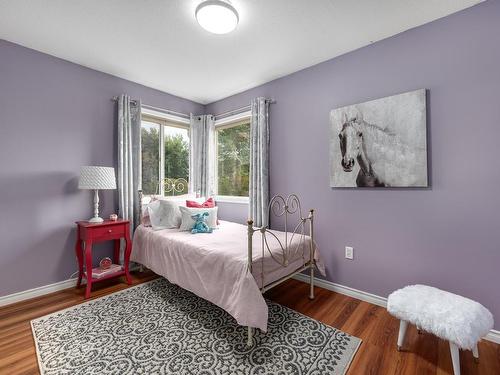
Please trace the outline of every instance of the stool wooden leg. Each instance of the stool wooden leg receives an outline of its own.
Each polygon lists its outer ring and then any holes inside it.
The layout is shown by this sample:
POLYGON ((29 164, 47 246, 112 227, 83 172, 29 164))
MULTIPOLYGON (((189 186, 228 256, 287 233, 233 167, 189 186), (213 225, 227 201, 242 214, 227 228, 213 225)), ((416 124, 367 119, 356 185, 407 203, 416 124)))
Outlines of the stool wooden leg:
POLYGON ((449 342, 450 349, 453 367, 454 373, 454 375, 460 375, 460 366, 459 349, 457 345, 451 342, 449 342))
POLYGON ((479 363, 479 356, 478 345, 476 344, 473 349, 472 351, 473 353, 474 361, 477 363, 479 363))
POLYGON ((397 346, 399 352, 401 350, 403 346, 405 336, 408 324, 409 323, 401 319, 400 323, 397 346))

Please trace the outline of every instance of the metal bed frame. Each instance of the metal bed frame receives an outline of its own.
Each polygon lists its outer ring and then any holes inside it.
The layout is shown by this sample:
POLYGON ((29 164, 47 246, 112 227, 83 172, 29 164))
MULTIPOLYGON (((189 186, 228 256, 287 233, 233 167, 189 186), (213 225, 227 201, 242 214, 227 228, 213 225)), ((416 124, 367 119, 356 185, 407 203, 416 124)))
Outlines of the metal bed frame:
MULTIPOLYGON (((253 270, 253 237, 256 232, 261 232, 261 264, 262 268, 261 277, 261 286, 260 290, 262 294, 285 281, 291 278, 297 274, 309 269, 310 277, 309 299, 314 299, 314 270, 315 266, 314 253, 314 209, 310 209, 307 217, 302 216, 301 204, 297 194, 290 194, 285 198, 280 195, 275 195, 270 201, 267 212, 268 216, 268 224, 272 216, 284 219, 285 243, 282 243, 269 227, 269 224, 259 227, 254 227, 252 218, 247 221, 248 244, 248 270, 251 274, 253 270), (267 251, 273 260, 281 266, 286 268, 289 264, 289 258, 290 252, 300 246, 305 246, 307 231, 310 237, 309 250, 309 255, 306 259, 302 250, 302 266, 285 276, 271 283, 265 284, 264 275, 264 256, 267 251), (269 239, 273 239, 278 242, 282 250, 283 260, 278 259, 271 251, 269 244, 269 239), (298 219, 291 232, 288 231, 289 219, 294 216, 298 216, 298 219), (293 245, 293 241, 296 236, 299 238, 298 243, 293 245)), ((253 327, 247 327, 247 346, 253 345, 253 327)), ((139 189, 140 213, 142 216, 142 191, 139 189)), ((141 264, 140 271, 142 272, 143 268, 141 264)))
MULTIPOLYGON (((247 220, 248 236, 248 270, 252 274, 253 262, 253 237, 255 232, 261 232, 262 270, 261 275, 261 293, 264 293, 274 287, 291 278, 297 274, 309 269, 310 273, 310 285, 309 298, 314 300, 314 269, 315 265, 314 254, 314 209, 310 209, 307 217, 302 216, 301 204, 298 196, 294 194, 289 194, 286 199, 280 195, 275 195, 271 200, 268 206, 268 224, 272 216, 284 219, 285 244, 282 243, 269 227, 269 224, 258 228, 254 228, 252 219, 247 220), (283 267, 287 267, 289 263, 289 257, 291 250, 305 245, 307 223, 308 223, 310 240, 309 247, 309 255, 308 259, 304 257, 304 251, 302 251, 302 266, 291 273, 269 284, 265 284, 264 279, 264 257, 266 250, 274 261, 283 267), (274 238, 279 244, 283 252, 283 260, 278 260, 271 251, 269 246, 268 237, 274 238), (298 215, 298 221, 293 227, 290 238, 288 229, 289 217, 294 215, 298 215), (299 237, 298 243, 292 246, 292 243, 295 236, 299 237)), ((253 345, 253 327, 247 327, 247 346, 253 345)))

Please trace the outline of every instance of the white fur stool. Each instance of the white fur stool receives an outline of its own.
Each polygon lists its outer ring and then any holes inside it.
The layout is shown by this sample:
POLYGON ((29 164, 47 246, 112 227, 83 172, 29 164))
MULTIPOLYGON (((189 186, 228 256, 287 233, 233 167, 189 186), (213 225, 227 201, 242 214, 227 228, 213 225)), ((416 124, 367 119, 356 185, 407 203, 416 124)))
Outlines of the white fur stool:
POLYGON ((472 350, 474 358, 478 360, 479 356, 477 344, 493 327, 493 317, 489 310, 480 304, 467 298, 432 287, 421 285, 413 285, 398 290, 389 295, 387 309, 390 314, 400 319, 400 325, 398 339, 398 351, 402 348, 408 322, 416 325, 418 329, 422 329, 427 332, 432 333, 442 339, 449 341, 454 373, 456 375, 460 375, 459 349, 472 350))

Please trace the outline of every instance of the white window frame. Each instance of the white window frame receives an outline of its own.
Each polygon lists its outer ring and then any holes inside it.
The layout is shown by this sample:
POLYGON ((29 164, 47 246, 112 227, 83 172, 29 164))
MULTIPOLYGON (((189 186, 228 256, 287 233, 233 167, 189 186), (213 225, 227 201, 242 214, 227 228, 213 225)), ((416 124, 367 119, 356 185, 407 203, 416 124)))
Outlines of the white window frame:
POLYGON ((159 134, 159 174, 159 195, 164 196, 165 166, 165 157, 164 152, 165 148, 164 129, 165 126, 181 128, 189 131, 190 127, 190 120, 185 118, 142 107, 141 110, 141 122, 146 121, 158 124, 160 125, 159 134))
POLYGON ((219 120, 216 119, 214 124, 215 130, 215 135, 214 139, 215 143, 215 169, 214 188, 216 193, 215 198, 217 202, 227 203, 248 204, 249 202, 249 197, 236 196, 232 196, 218 195, 218 139, 217 130, 231 127, 232 124, 236 125, 242 121, 251 119, 251 111, 246 111, 235 115, 229 116, 219 120))

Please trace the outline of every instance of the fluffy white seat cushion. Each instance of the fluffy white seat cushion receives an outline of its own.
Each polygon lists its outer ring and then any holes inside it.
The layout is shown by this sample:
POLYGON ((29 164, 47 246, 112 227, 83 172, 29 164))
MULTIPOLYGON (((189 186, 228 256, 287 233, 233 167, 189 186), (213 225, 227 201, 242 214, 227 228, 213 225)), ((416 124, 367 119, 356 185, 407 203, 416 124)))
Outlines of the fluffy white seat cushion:
POLYGON ((481 338, 485 336, 493 327, 493 317, 490 311, 479 303, 464 297, 432 287, 423 285, 413 285, 398 290, 389 295, 387 309, 390 314, 401 320, 407 321, 428 332, 432 333, 441 338, 454 343, 461 348, 471 350, 481 338))

